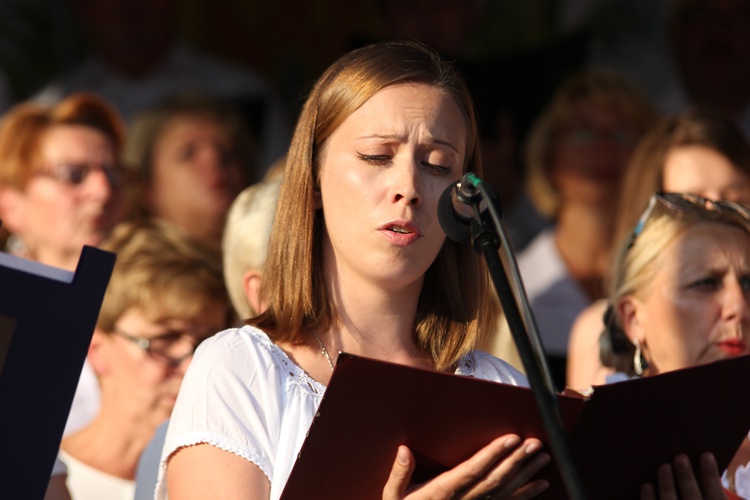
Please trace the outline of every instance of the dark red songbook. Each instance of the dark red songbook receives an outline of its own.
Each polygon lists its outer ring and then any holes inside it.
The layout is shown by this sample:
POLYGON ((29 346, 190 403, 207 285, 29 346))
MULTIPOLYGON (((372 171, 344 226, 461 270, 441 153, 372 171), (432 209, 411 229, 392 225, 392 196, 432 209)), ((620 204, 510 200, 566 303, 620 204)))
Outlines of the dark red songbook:
MULTIPOLYGON (((399 444, 407 444, 417 457, 416 481, 424 481, 464 461, 493 439, 508 433, 545 440, 544 426, 531 390, 457 375, 438 373, 341 353, 332 378, 283 493, 282 500, 311 499, 380 499, 399 444)), ((560 395, 558 399, 576 466, 589 499, 638 499, 641 483, 654 481, 657 467, 684 452, 696 463, 702 452, 712 451, 723 471, 750 428, 750 406, 747 402, 750 356, 745 356, 646 378, 595 387, 591 397, 560 395)), ((568 498, 553 461, 542 474, 552 482, 549 490, 539 498, 568 498)))

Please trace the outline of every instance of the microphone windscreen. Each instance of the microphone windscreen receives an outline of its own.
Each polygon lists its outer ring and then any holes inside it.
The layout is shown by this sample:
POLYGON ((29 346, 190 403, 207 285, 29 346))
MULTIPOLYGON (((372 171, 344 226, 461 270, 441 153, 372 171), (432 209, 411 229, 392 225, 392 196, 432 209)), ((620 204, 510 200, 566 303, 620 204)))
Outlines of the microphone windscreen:
POLYGON ((449 185, 443 192, 438 203, 438 218, 442 229, 450 239, 459 243, 466 244, 470 243, 471 237, 471 231, 470 222, 466 222, 459 219, 454 210, 453 205, 453 191, 456 185, 459 181, 449 185))

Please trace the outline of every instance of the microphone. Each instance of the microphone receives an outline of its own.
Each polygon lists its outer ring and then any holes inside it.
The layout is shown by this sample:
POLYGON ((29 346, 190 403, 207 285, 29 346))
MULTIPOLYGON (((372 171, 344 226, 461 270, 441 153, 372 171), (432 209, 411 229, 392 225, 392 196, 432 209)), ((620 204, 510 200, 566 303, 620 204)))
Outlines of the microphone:
POLYGON ((500 198, 498 192, 491 184, 483 182, 473 172, 467 172, 461 179, 448 186, 441 195, 438 204, 438 217, 441 227, 449 238, 459 243, 470 243, 471 237, 471 223, 476 217, 474 206, 478 205, 482 217, 487 216, 487 202, 483 197, 482 190, 475 185, 476 181, 481 182, 494 206, 500 211, 500 198))

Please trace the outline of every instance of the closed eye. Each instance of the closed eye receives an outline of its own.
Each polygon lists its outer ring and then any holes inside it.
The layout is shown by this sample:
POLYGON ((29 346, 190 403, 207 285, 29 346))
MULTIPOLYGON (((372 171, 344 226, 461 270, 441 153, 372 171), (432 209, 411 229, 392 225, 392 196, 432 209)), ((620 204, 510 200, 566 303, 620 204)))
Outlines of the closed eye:
POLYGON ((383 166, 388 166, 392 161, 392 157, 388 155, 369 155, 361 153, 358 153, 359 159, 367 163, 372 165, 383 166))
POLYGON ((445 167, 440 165, 432 164, 428 162, 422 162, 422 165, 427 169, 435 173, 436 174, 447 174, 451 172, 451 168, 449 167, 445 167))

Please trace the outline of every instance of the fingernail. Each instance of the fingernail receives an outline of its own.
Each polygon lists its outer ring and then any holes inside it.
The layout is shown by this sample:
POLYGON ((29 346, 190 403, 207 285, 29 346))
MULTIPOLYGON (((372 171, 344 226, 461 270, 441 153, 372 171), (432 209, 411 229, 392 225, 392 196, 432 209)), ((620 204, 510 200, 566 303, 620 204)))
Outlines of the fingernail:
POLYGON ((704 453, 701 457, 701 461, 703 466, 708 468, 716 466, 715 456, 711 453, 704 453))
POLYGON ((680 455, 675 458, 674 462, 674 466, 684 472, 688 471, 690 468, 690 463, 688 458, 684 455, 680 455))
POLYGON ((521 439, 517 436, 512 436, 506 440, 504 444, 505 448, 512 448, 518 445, 521 439))
POLYGON ((536 452, 542 448, 541 443, 537 442, 532 442, 526 446, 525 451, 528 454, 532 454, 536 452))
POLYGON ((408 453, 405 447, 401 446, 403 447, 399 447, 397 454, 397 458, 398 462, 402 465, 404 465, 408 464, 408 453))
POLYGON ((536 483, 535 492, 536 490, 537 494, 542 492, 546 490, 549 486, 549 482, 546 480, 537 480, 536 483))

